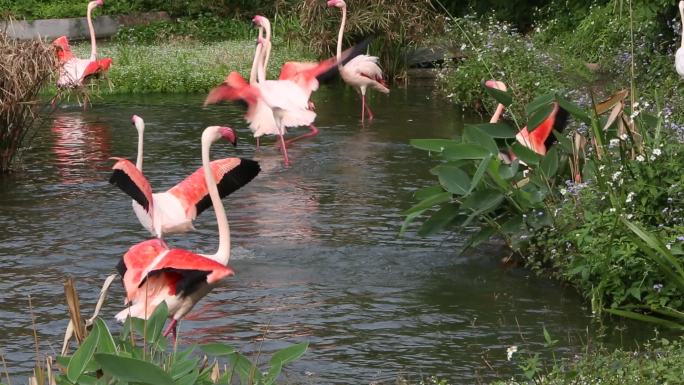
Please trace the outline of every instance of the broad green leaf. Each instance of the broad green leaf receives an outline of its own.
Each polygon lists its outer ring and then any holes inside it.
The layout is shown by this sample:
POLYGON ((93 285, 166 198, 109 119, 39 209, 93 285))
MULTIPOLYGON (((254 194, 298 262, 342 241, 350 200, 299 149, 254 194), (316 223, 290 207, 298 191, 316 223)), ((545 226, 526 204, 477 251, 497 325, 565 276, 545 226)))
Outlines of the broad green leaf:
POLYGON ((165 300, 156 307, 153 313, 149 318, 146 323, 145 330, 145 338, 149 344, 155 344, 161 335, 163 330, 164 325, 168 317, 168 308, 165 300))
POLYGON ((556 173, 558 171, 559 163, 557 148, 554 146, 541 160, 539 167, 542 172, 546 178, 552 178, 556 173))
POLYGON ((477 127, 483 132, 493 138, 513 138, 517 135, 517 131, 505 123, 484 123, 482 124, 474 125, 477 127))
POLYGON ((262 378, 262 375, 258 369, 248 358, 241 354, 236 352, 228 356, 228 359, 233 368, 234 371, 238 373, 242 384, 250 384, 260 382, 262 378))
POLYGON ((516 159, 509 165, 501 165, 498 175, 504 180, 509 180, 513 178, 517 173, 519 168, 520 160, 516 159))
POLYGON ((516 156, 523 162, 529 165, 538 165, 540 161, 541 156, 532 150, 517 142, 512 145, 512 149, 516 156))
POLYGON ((79 377, 78 381, 78 385, 93 385, 97 384, 98 380, 96 377, 84 374, 79 377))
POLYGON ((532 100, 526 107, 526 114, 528 117, 536 111, 542 107, 549 105, 554 101, 555 97, 554 93, 548 93, 539 96, 532 100))
POLYGON ((550 116, 553 111, 554 107, 551 103, 550 105, 543 106, 536 110, 533 114, 529 116, 528 121, 528 132, 531 133, 535 130, 550 116))
POLYGON ((199 369, 195 368, 192 370, 184 376, 176 380, 173 385, 193 385, 197 383, 197 380, 199 376, 199 369))
POLYGON ((458 207, 453 204, 448 203, 441 205, 441 208, 425 221, 418 232, 418 235, 422 236, 426 236, 437 233, 445 229, 459 213, 458 207))
POLYGON ((476 144, 468 143, 458 144, 449 146, 443 153, 443 157, 448 160, 471 159, 482 159, 489 155, 490 155, 490 151, 486 148, 476 144))
POLYGON ((418 203, 403 213, 404 215, 408 215, 412 213, 428 209, 438 204, 444 203, 450 201, 452 198, 452 193, 448 192, 445 192, 440 194, 432 196, 418 203))
POLYGON ((188 348, 184 350, 173 355, 173 358, 172 356, 174 362, 187 360, 197 347, 197 345, 193 345, 188 348))
POLYGON ((183 377, 190 373, 196 367, 199 362, 199 358, 188 358, 184 360, 176 360, 172 365, 169 373, 173 379, 175 381, 182 377, 183 377))
POLYGON ((92 358, 99 341, 100 333, 93 330, 85 339, 81 345, 76 351, 69 362, 67 369, 67 377, 69 381, 76 383, 79 377, 83 374, 86 367, 90 362, 92 358))
POLYGON ((632 319, 644 322, 647 322, 674 329, 684 330, 684 325, 676 322, 653 316, 646 315, 639 313, 617 309, 612 309, 608 308, 603 310, 609 313, 623 317, 632 319))
POLYGON ((467 192, 469 195, 479 185, 484 175, 488 168, 489 164, 492 159, 491 155, 481 161, 475 173, 474 173, 472 181, 470 187, 467 192))
POLYGON ((668 307, 649 307, 649 311, 650 310, 657 313, 671 317, 680 319, 684 322, 684 312, 679 311, 675 309, 668 307))
POLYGON ((505 222, 501 225, 501 229, 504 233, 509 234, 515 234, 522 230, 523 220, 522 214, 516 214, 510 218, 505 222))
POLYGON ((471 143, 478 144, 490 151, 491 154, 496 154, 499 150, 497 145, 493 138, 487 134, 483 132, 475 126, 471 125, 466 125, 463 137, 465 142, 471 143))
POLYGON ((277 362, 284 366, 285 365, 298 359, 305 353, 308 347, 308 342, 303 342, 301 343, 292 345, 278 351, 273 354, 270 361, 272 364, 277 362))
POLYGON ((564 135, 553 129, 553 133, 557 140, 559 144, 566 153, 571 154, 572 154, 573 150, 573 148, 572 141, 564 135))
POLYGON ((481 84, 486 92, 493 98, 498 102, 502 104, 507 107, 512 104, 512 96, 509 91, 504 91, 486 86, 484 80, 481 84))
POLYGON ((590 124, 591 120, 587 113, 580 108, 580 107, 566 99, 566 98, 559 94, 556 95, 556 100, 561 108, 562 108, 569 112, 571 115, 585 123, 590 124))
POLYGON ((437 173, 440 183, 444 189, 451 193, 459 195, 464 195, 467 193, 471 183, 469 176, 464 171, 459 168, 446 166, 440 166, 437 173))
POLYGON ((113 354, 103 353, 98 353, 94 356, 96 361, 100 364, 104 372, 109 374, 121 381, 126 382, 135 382, 156 385, 166 385, 174 383, 172 378, 160 368, 152 363, 132 358, 121 357, 113 354))
POLYGON ((444 192, 444 190, 441 185, 433 185, 435 186, 431 186, 420 189, 415 192, 414 195, 417 200, 423 200, 435 195, 440 194, 444 192))
POLYGON ((93 333, 96 329, 100 334, 97 349, 98 352, 109 353, 117 353, 117 349, 116 344, 108 328, 105 323, 102 319, 98 317, 94 322, 94 326, 93 333))
POLYGON ((69 356, 63 356, 59 355, 55 357, 56 362, 61 366, 64 368, 67 368, 71 359, 71 357, 69 356))
POLYGON ((450 139, 411 139, 410 144, 414 147, 423 150, 434 152, 442 152, 447 146, 452 145, 460 143, 450 139))
POLYGON ((425 211, 428 209, 424 209, 414 212, 413 212, 407 215, 400 229, 399 234, 400 237, 403 236, 406 231, 411 223, 425 211))
POLYGON ((489 211, 499 205, 504 198, 503 194, 495 190, 483 190, 475 192, 471 195, 462 203, 461 208, 463 210, 470 210, 479 214, 489 211))
POLYGON ((496 234, 496 230, 493 228, 488 226, 484 226, 486 227, 481 228, 478 232, 469 237, 470 238, 466 241, 465 248, 474 247, 479 245, 484 242, 488 241, 492 236, 496 234))
POLYGON ((544 325, 543 328, 543 333, 544 337, 547 347, 550 347, 554 345, 559 341, 557 340, 553 340, 544 325))
POLYGON ((236 349, 230 346, 224 344, 218 343, 209 343, 211 344, 200 345, 200 349, 210 356, 218 357, 219 356, 226 356, 235 353, 236 349))

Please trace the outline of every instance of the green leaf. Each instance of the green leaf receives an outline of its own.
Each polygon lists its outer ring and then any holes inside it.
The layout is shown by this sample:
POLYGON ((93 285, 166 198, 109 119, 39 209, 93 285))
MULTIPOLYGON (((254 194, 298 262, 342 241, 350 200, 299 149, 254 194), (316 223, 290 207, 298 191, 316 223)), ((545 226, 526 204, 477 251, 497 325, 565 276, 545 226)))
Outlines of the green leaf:
POLYGON ((532 150, 517 142, 512 145, 512 149, 516 156, 522 161, 529 165, 538 165, 540 161, 541 156, 532 150))
POLYGON ((434 206, 442 203, 449 202, 452 198, 452 193, 448 192, 445 192, 440 194, 432 196, 424 200, 423 200, 404 212, 404 215, 407 215, 430 208, 434 206))
POLYGON ((519 159, 516 158, 510 165, 501 165, 498 175, 504 180, 509 180, 513 178, 517 173, 519 168, 520 163, 519 159))
POLYGON ((493 138, 515 138, 517 131, 505 123, 484 123, 475 125, 481 131, 493 138))
POLYGON ((225 356, 235 353, 236 349, 230 346, 224 344, 218 343, 212 343, 208 344, 202 345, 199 348, 207 354, 214 357, 225 356))
POLYGON ((475 247, 488 240, 495 234, 496 234, 496 230, 493 228, 488 226, 484 226, 486 227, 481 228, 478 232, 469 237, 464 246, 464 250, 471 247, 475 247))
POLYGON ((445 149, 443 153, 443 157, 448 160, 471 159, 482 159, 486 157, 491 153, 488 149, 477 144, 467 143, 463 143, 461 144, 452 145, 445 149))
POLYGON ((546 178, 552 178, 556 173, 558 171, 559 163, 557 148, 554 146, 541 160, 539 167, 543 173, 546 178))
POLYGON ((89 363, 91 361, 99 340, 100 334, 99 332, 91 332, 76 351, 72 357, 67 368, 67 377, 69 381, 76 383, 79 377, 83 374, 84 370, 89 363))
POLYGON ((103 353, 97 353, 94 358, 100 365, 105 373, 109 374, 121 381, 126 382, 136 382, 154 385, 167 385, 173 383, 172 378, 159 367, 151 363, 133 358, 121 357, 113 354, 103 353))
POLYGON ((260 382, 262 378, 262 375, 258 369, 248 358, 241 354, 236 352, 228 356, 228 359, 233 368, 234 371, 238 373, 243 384, 254 383, 260 382))
POLYGON ((548 93, 539 96, 532 100, 526 107, 526 115, 529 116, 531 115, 542 107, 549 105, 554 101, 555 95, 552 93, 548 93))
POLYGON ((493 190, 482 190, 476 192, 463 202, 461 209, 465 210, 480 211, 488 211, 492 208, 496 206, 502 201, 504 197, 499 191, 493 190))
POLYGON ((411 223, 425 211, 428 210, 426 209, 428 208, 413 212, 407 215, 400 229, 399 234, 400 237, 403 236, 406 231, 411 223))
POLYGON ((498 102, 502 104, 507 107, 512 104, 512 96, 509 91, 505 91, 493 88, 486 86, 484 80, 481 84, 486 92, 493 98, 498 102))
POLYGON ((465 142, 471 143, 478 144, 490 151, 491 154, 495 154, 499 151, 496 143, 492 137, 485 133, 475 126, 471 125, 466 125, 464 131, 463 137, 465 142))
POLYGON ((445 149, 450 145, 458 144, 459 142, 449 139, 411 139, 410 144, 414 147, 423 150, 434 152, 441 152, 445 149))
POLYGON ((551 347, 555 345, 558 341, 559 340, 552 340, 550 335, 544 325, 543 327, 543 333, 546 344, 547 347, 551 347))
POLYGON ((272 364, 277 362, 284 366, 285 365, 298 359, 305 353, 308 347, 308 342, 303 342, 301 343, 292 345, 278 351, 274 353, 270 361, 272 364))
POLYGON ((551 104, 541 107, 537 110, 529 117, 528 122, 528 132, 531 133, 536 129, 550 116, 554 108, 555 107, 551 104))
POLYGON ((437 184, 437 185, 426 187, 415 191, 414 194, 415 198, 420 201, 426 199, 430 197, 444 192, 443 187, 442 189, 441 185, 437 184))
POLYGON ((168 307, 165 301, 163 301, 156 307, 152 315, 148 319, 146 323, 145 330, 145 338, 149 344, 155 344, 161 335, 163 330, 164 325, 168 317, 168 307))
POLYGON ((639 313, 617 309, 612 309, 608 308, 603 310, 609 313, 623 317, 632 319, 644 322, 647 322, 674 329, 684 330, 684 325, 679 323, 668 320, 658 317, 646 315, 639 313))
POLYGON ((94 325, 93 332, 97 330, 99 333, 99 340, 97 348, 97 352, 110 353, 117 353, 117 349, 116 344, 107 326, 103 320, 99 317, 95 319, 94 325))
POLYGON ((479 185, 482 178, 488 168, 489 164, 492 159, 492 155, 491 155, 481 161, 473 177, 470 187, 467 192, 469 195, 479 185))
POLYGON ((510 218, 505 222, 501 225, 501 229, 504 233, 509 234, 516 234, 522 230, 523 220, 522 214, 516 214, 510 218))
POLYGON ((437 169, 437 173, 440 183, 444 189, 451 193, 459 195, 464 195, 467 193, 471 183, 469 176, 462 170, 456 167, 451 167, 444 165, 440 165, 437 169))
POLYGON ((437 233, 445 229, 459 213, 458 207, 453 204, 447 203, 441 206, 440 210, 436 212, 429 218, 425 221, 418 232, 418 235, 422 236, 426 236, 437 233))
POLYGON ((572 141, 564 135, 553 129, 553 133, 557 140, 559 144, 566 153, 571 154, 573 153, 573 148, 572 141))
POLYGON ((556 100, 561 108, 562 108, 569 112, 571 115, 587 124, 591 124, 591 120, 587 113, 580 108, 580 107, 573 103, 568 100, 558 93, 556 96, 556 100))
POLYGON ((197 380, 199 377, 199 369, 195 368, 192 370, 184 376, 178 379, 174 382, 174 385, 192 385, 196 384, 197 380))
POLYGON ((187 375, 195 369, 199 362, 199 358, 190 359, 180 360, 175 361, 171 367, 170 374, 174 381, 175 381, 187 375))

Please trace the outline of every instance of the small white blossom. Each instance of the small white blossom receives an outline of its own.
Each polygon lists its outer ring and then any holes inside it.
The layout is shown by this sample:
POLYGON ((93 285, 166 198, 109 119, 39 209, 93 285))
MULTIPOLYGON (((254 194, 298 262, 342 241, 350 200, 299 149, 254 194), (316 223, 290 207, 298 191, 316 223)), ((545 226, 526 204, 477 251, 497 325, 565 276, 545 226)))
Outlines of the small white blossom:
POLYGON ((612 176, 612 180, 615 181, 617 181, 620 177, 622 173, 621 171, 616 171, 612 176))
POLYGON ((658 148, 654 148, 656 149, 653 149, 652 153, 654 157, 654 158, 661 155, 662 153, 662 151, 658 148))
POLYGON ((605 169, 605 165, 600 165, 598 169, 600 171, 604 170, 605 169))
POLYGON ((567 189, 563 188, 560 189, 560 194, 562 195, 566 195, 567 193, 567 189))
POLYGON ((633 192, 629 192, 625 201, 625 203, 630 203, 632 202, 634 197, 637 194, 633 192))
POLYGON ((668 243, 665 245, 668 250, 671 250, 672 246, 672 244, 670 243, 668 243))
POLYGON ((644 156, 640 155, 639 154, 636 158, 636 161, 639 162, 643 162, 645 160, 644 156))
POLYGON ((627 217, 627 219, 631 219, 630 220, 633 218, 633 214, 628 214, 627 217))
POLYGON ((620 140, 625 141, 628 139, 628 135, 625 133, 620 136, 620 140))
POLYGON ((617 211, 616 210, 615 208, 611 208, 610 207, 609 212, 613 213, 617 211))
POLYGON ((610 139, 609 143, 609 147, 611 148, 616 147, 619 145, 619 139, 615 139, 617 138, 613 139, 610 139))
POLYGON ((518 349, 517 350, 517 346, 514 345, 507 348, 507 359, 509 362, 512 358, 514 353, 516 353, 518 349))

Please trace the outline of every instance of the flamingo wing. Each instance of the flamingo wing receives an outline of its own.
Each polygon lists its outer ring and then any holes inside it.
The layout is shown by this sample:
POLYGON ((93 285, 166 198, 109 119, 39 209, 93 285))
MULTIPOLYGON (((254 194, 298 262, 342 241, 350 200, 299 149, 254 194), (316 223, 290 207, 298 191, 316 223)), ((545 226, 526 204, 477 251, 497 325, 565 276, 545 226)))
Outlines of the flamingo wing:
POLYGON ((213 284, 226 277, 234 275, 234 271, 228 266, 224 265, 209 258, 183 249, 172 249, 153 265, 148 267, 145 272, 146 273, 139 285, 142 285, 147 276, 151 276, 161 273, 172 273, 180 275, 180 279, 176 284, 176 294, 190 294, 197 285, 203 282, 209 284, 213 284))
POLYGON ((256 103, 258 96, 258 90, 250 86, 244 78, 237 72, 233 71, 228 76, 225 81, 218 86, 212 89, 205 100, 204 105, 215 104, 219 103, 222 101, 236 101, 241 100, 246 102, 250 105, 256 103))
POLYGON ((148 181, 139 169, 137 169, 133 163, 126 159, 120 158, 112 158, 117 160, 112 169, 114 170, 108 182, 114 184, 139 204, 140 204, 147 213, 151 213, 153 200, 152 195, 152 189, 148 181))
POLYGON ((160 239, 153 239, 141 242, 131 247, 124 255, 117 265, 117 270, 122 279, 129 301, 135 297, 137 289, 143 278, 143 273, 148 266, 154 262, 156 258, 168 251, 168 247, 164 241, 160 239))
POLYGON ((71 50, 69 42, 67 36, 61 36, 53 41, 52 44, 57 48, 57 54, 60 64, 65 62, 75 57, 74 56, 71 50))
POLYGON ((98 75, 107 71, 111 65, 113 59, 109 58, 105 58, 100 60, 90 61, 84 70, 81 76, 81 83, 85 80, 90 77, 98 75))
MULTIPOLYGON (((249 159, 237 158, 225 158, 212 161, 210 166, 217 184, 220 197, 222 198, 232 193, 248 183, 261 171, 258 162, 249 159)), ((207 188, 203 167, 199 169, 168 191, 180 201, 190 218, 194 218, 202 212, 212 205, 207 188), (194 208, 194 215, 191 214, 194 208)))

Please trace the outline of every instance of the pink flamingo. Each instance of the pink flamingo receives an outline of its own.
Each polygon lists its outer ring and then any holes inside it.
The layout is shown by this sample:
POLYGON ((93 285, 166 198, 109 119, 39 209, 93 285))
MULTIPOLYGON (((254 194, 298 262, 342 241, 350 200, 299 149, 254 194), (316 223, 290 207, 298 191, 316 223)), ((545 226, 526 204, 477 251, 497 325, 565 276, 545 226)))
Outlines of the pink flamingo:
POLYGON ((362 104, 361 119, 363 123, 366 111, 370 121, 374 116, 366 101, 366 92, 369 87, 378 91, 386 94, 390 92, 384 80, 382 70, 378 64, 379 58, 374 56, 364 55, 358 55, 345 64, 342 64, 342 41, 346 22, 347 8, 346 3, 342 0, 329 0, 327 3, 328 7, 334 7, 341 8, 342 12, 342 17, 341 24, 338 35, 337 48, 337 61, 338 69, 343 80, 348 84, 356 88, 362 97, 362 104))
POLYGON ((95 0, 89 2, 87 8, 87 20, 91 43, 91 56, 87 59, 76 58, 73 54, 66 36, 62 36, 54 40, 53 44, 57 49, 57 54, 60 65, 60 73, 57 83, 58 87, 67 88, 73 88, 82 86, 88 78, 106 72, 112 64, 112 58, 97 59, 96 38, 91 14, 95 7, 104 5, 104 0, 95 0))
MULTIPOLYGON (((552 130, 562 132, 567 122, 568 112, 560 107, 558 103, 554 103, 553 109, 550 115, 535 129, 530 133, 527 127, 523 127, 516 135, 516 139, 519 143, 540 155, 545 155, 550 147, 556 140, 552 130)), ((503 91, 507 90, 506 86, 503 82, 494 80, 489 80, 485 82, 485 86, 503 91)), ((497 123, 499 120, 505 108, 504 104, 499 103, 494 114, 490 120, 490 123, 497 123)), ((513 161, 516 157, 512 151, 502 151, 499 155, 504 162, 509 163, 513 161)))
MULTIPOLYGON (((245 119, 250 122, 255 121, 261 116, 256 113, 261 103, 270 109, 278 130, 286 167, 290 163, 282 134, 286 127, 293 127, 313 124, 316 116, 315 112, 308 109, 308 97, 295 83, 289 80, 266 80, 250 84, 238 73, 233 71, 228 76, 224 82, 210 91, 203 105, 215 104, 225 100, 241 100, 247 103, 248 109, 245 119)), ((257 63, 257 72, 263 75, 265 71, 262 56, 263 42, 259 40, 255 57, 255 63, 257 63)))
MULTIPOLYGON (((121 322, 129 316, 147 319, 161 302, 166 302, 171 321, 164 333, 165 336, 172 334, 175 340, 178 321, 192 309, 196 303, 216 286, 220 280, 234 274, 233 270, 227 266, 230 256, 230 232, 225 210, 220 198, 213 170, 209 161, 211 144, 222 137, 234 143, 236 139, 234 131, 229 127, 210 126, 205 129, 202 135, 202 159, 205 185, 216 214, 219 233, 219 244, 217 252, 211 255, 199 254, 184 249, 170 249, 162 239, 147 240, 131 247, 125 254, 117 267, 122 278, 129 307, 118 313, 115 317, 121 322)), ((234 163, 249 163, 251 169, 260 170, 256 161, 235 158, 234 163)))
MULTIPOLYGON (((153 235, 159 238, 166 234, 183 233, 194 229, 192 222, 198 215, 209 207, 210 199, 202 167, 174 187, 164 192, 152 194, 152 188, 142 172, 143 160, 143 143, 144 121, 135 114, 132 119, 138 131, 138 152, 135 167, 129 160, 117 158, 117 162, 113 167, 114 171, 109 181, 116 185, 133 199, 133 209, 141 224, 153 235)), ((210 162, 211 167, 218 192, 221 198, 225 197, 251 181, 259 173, 259 168, 254 166, 254 162, 248 162, 238 158, 226 158, 210 162)))

